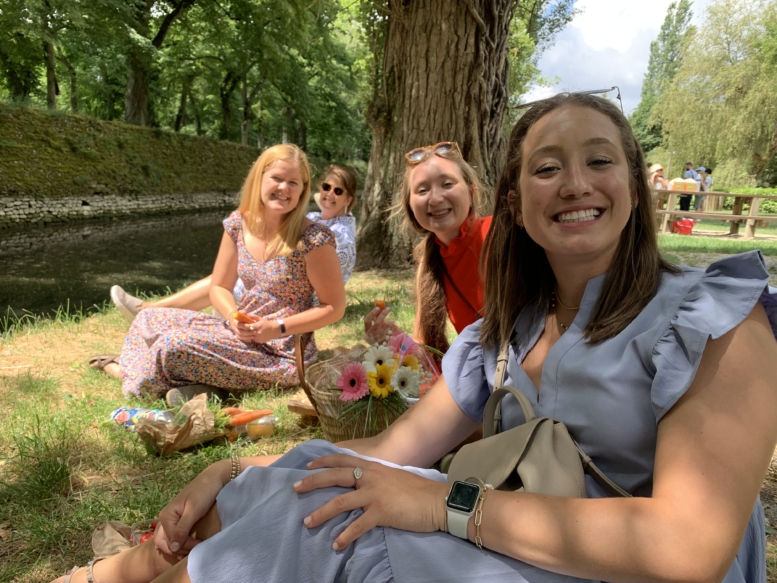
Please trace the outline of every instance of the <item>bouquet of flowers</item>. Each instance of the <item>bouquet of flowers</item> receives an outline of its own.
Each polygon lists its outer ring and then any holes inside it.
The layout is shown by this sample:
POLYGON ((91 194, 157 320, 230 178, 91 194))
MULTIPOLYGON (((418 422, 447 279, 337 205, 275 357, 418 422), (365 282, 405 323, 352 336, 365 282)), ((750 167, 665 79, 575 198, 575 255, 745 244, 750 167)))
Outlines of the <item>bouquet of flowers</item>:
POLYGON ((386 342, 354 350, 329 360, 313 365, 308 372, 308 383, 316 403, 322 427, 326 436, 334 441, 376 435, 386 428, 431 387, 439 376, 440 372, 427 347, 418 344, 407 334, 399 332, 389 336, 386 342))

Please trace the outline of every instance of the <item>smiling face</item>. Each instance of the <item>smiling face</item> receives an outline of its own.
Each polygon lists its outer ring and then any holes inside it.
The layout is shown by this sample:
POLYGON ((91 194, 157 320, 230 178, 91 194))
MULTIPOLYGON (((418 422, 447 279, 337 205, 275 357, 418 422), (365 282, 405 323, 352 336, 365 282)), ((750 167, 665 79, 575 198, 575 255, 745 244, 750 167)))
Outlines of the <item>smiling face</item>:
POLYGON ((522 220, 529 236, 544 249, 551 264, 571 259, 575 261, 594 261, 608 266, 617 249, 621 234, 632 211, 629 164, 622 144, 620 132, 607 116, 588 107, 570 105, 557 108, 540 119, 529 129, 523 144, 523 161, 519 178, 522 220))
POLYGON ((261 179, 261 199, 264 206, 264 212, 283 215, 292 211, 297 206, 304 187, 304 182, 298 163, 292 159, 278 159, 265 169, 261 179))
POLYGON ((469 215, 472 207, 473 190, 467 183, 457 163, 436 155, 411 169, 409 177, 409 205, 418 224, 425 229, 433 233, 447 246, 459 233, 461 227, 469 215))
POLYGON ((327 191, 322 187, 319 191, 319 205, 322 211, 321 218, 327 220, 339 216, 345 215, 348 207, 353 199, 348 193, 342 180, 334 173, 330 173, 322 181, 322 185, 325 183, 332 187, 327 191), (338 196, 334 189, 342 189, 342 194, 338 196))

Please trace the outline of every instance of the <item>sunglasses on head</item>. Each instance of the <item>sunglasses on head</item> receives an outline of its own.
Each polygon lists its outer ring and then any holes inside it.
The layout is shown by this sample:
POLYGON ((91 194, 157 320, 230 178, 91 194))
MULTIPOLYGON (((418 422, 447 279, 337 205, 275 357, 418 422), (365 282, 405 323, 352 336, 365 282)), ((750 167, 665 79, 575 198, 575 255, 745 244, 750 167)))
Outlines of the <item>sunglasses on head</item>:
POLYGON ((334 187, 330 184, 325 182, 321 184, 321 188, 324 192, 328 192, 333 189, 335 196, 340 196, 345 192, 343 188, 339 187, 334 187))
POLYGON ((405 154, 406 162, 411 165, 418 164, 424 160, 430 155, 435 155, 443 157, 450 155, 461 157, 461 153, 457 142, 449 141, 445 141, 432 145, 413 149, 405 154))
MULTIPOLYGON (((557 94, 552 97, 560 95, 581 95, 604 94, 617 90, 616 98, 619 102, 622 113, 624 113, 620 90, 618 86, 614 86, 607 89, 602 89, 583 91, 571 92, 565 91, 557 94)), ((513 109, 524 109, 552 98, 550 97, 510 107, 513 109)))

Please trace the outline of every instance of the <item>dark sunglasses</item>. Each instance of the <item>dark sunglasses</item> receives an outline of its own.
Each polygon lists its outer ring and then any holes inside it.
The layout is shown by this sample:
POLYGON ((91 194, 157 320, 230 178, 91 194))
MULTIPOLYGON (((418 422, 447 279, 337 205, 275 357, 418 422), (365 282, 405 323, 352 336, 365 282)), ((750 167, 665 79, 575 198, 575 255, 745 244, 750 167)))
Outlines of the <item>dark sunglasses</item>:
POLYGON ((613 91, 617 91, 616 98, 619 102, 622 113, 624 113, 620 90, 618 86, 613 86, 613 87, 606 89, 572 92, 561 92, 551 97, 521 104, 511 107, 511 109, 524 109, 545 101, 559 95, 580 95, 603 94, 613 91))
POLYGON ((405 154, 405 158, 408 164, 413 165, 418 164, 424 160, 431 154, 443 157, 452 154, 461 158, 461 153, 457 142, 445 141, 433 145, 417 148, 410 151, 405 154))
POLYGON ((339 187, 334 187, 330 184, 325 182, 321 184, 321 188, 324 192, 328 192, 333 189, 335 195, 337 196, 341 196, 345 192, 343 188, 339 187))

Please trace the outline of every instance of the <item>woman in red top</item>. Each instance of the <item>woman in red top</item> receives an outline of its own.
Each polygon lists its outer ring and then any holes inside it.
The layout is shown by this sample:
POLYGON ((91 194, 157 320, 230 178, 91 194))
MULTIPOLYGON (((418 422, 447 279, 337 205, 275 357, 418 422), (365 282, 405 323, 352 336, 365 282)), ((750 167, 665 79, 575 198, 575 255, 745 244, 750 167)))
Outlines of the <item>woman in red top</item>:
MULTIPOLYGON (((403 227, 425 236, 416 248, 416 256, 419 262, 416 279, 417 304, 414 340, 445 352, 449 345, 445 334, 447 319, 451 321, 458 333, 481 317, 484 298, 484 289, 479 270, 479 260, 485 238, 491 223, 491 217, 478 217, 476 208, 481 191, 480 182, 474 169, 462 157, 456 142, 442 142, 435 145, 416 149, 406 154, 407 165, 400 193, 400 206, 403 216, 403 227)), ((388 311, 376 308, 365 319, 365 329, 373 339, 388 311)))

